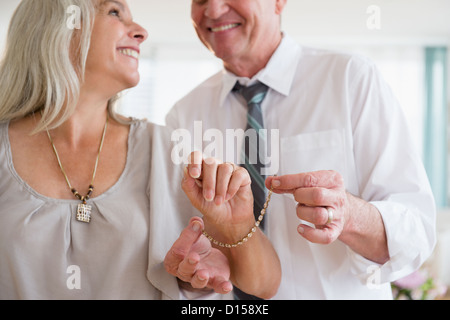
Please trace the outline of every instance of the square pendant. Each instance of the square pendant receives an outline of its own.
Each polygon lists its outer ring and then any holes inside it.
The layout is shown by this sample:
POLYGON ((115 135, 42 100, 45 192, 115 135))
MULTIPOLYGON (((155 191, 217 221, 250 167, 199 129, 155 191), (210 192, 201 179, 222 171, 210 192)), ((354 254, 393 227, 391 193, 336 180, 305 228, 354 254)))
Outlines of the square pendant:
POLYGON ((77 221, 88 223, 90 223, 91 216, 92 206, 85 204, 79 204, 77 209, 77 213, 76 217, 77 221))

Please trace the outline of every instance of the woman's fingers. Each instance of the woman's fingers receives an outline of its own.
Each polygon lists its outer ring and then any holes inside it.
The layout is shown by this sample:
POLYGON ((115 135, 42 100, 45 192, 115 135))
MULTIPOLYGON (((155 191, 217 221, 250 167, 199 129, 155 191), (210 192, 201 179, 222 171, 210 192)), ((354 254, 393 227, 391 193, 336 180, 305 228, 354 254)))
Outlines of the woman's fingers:
MULTIPOLYGON (((186 169, 187 174, 196 181, 196 186, 202 194, 204 199, 208 202, 214 201, 216 205, 220 205, 234 197, 241 187, 248 185, 251 183, 250 177, 245 169, 229 162, 223 163, 214 158, 203 159, 203 156, 199 151, 191 153, 190 158, 190 162, 186 169)), ((192 184, 191 188, 196 188, 192 184)))

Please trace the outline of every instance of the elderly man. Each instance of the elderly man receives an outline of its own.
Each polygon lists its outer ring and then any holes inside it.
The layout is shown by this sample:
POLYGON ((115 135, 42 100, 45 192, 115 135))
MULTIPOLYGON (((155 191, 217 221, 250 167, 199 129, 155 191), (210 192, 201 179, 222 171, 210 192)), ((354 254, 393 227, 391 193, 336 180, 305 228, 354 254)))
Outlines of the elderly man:
POLYGON ((202 130, 217 129, 224 133, 239 129, 267 133, 257 144, 248 147, 252 139, 240 140, 247 161, 241 161, 251 174, 256 209, 259 195, 265 188, 273 188, 274 193, 265 218, 264 229, 279 255, 282 266, 282 282, 275 299, 391 299, 390 282, 407 275, 419 267, 431 253, 435 243, 435 205, 425 172, 415 148, 399 105, 373 63, 361 57, 311 49, 297 45, 281 28, 280 18, 287 0, 193 0, 191 14, 195 29, 202 43, 223 61, 224 69, 204 82, 176 104, 166 119, 167 125, 174 129, 182 128, 196 134, 196 127, 201 120, 202 130), (260 157, 254 162, 246 155, 251 148, 257 148, 260 157), (280 153, 269 162, 262 155, 280 153), (263 169, 269 165, 277 171, 263 169), (268 138, 273 135, 280 137, 276 140, 268 138))

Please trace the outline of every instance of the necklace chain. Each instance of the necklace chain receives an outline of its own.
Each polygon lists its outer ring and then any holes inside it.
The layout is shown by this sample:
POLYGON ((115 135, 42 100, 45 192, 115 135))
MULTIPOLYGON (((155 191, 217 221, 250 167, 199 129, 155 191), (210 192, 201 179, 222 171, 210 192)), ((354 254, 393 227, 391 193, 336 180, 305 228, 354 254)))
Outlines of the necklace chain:
POLYGON ((109 115, 107 115, 106 122, 103 131, 96 159, 94 168, 91 182, 89 186, 89 190, 86 196, 81 196, 75 188, 73 188, 61 162, 59 155, 51 135, 47 127, 46 131, 51 144, 59 166, 69 188, 76 198, 82 201, 82 205, 79 205, 77 219, 84 222, 90 222, 90 211, 91 207, 86 205, 87 200, 91 197, 94 189, 94 186, 93 186, 97 171, 100 155, 102 150, 107 129, 109 120, 109 115), (84 219, 79 217, 81 210, 87 215, 84 219))

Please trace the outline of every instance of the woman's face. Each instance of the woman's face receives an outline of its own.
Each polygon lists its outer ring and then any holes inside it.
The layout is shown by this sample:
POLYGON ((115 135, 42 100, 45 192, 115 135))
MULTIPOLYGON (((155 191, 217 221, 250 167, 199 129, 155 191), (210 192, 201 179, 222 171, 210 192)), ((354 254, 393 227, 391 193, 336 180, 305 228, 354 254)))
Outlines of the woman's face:
POLYGON ((85 83, 89 89, 96 88, 100 85, 102 89, 112 95, 116 94, 122 90, 136 86, 139 82, 138 62, 140 51, 140 44, 147 39, 148 35, 146 30, 134 22, 126 0, 97 0, 97 12, 91 36, 91 44, 86 63, 85 83))

